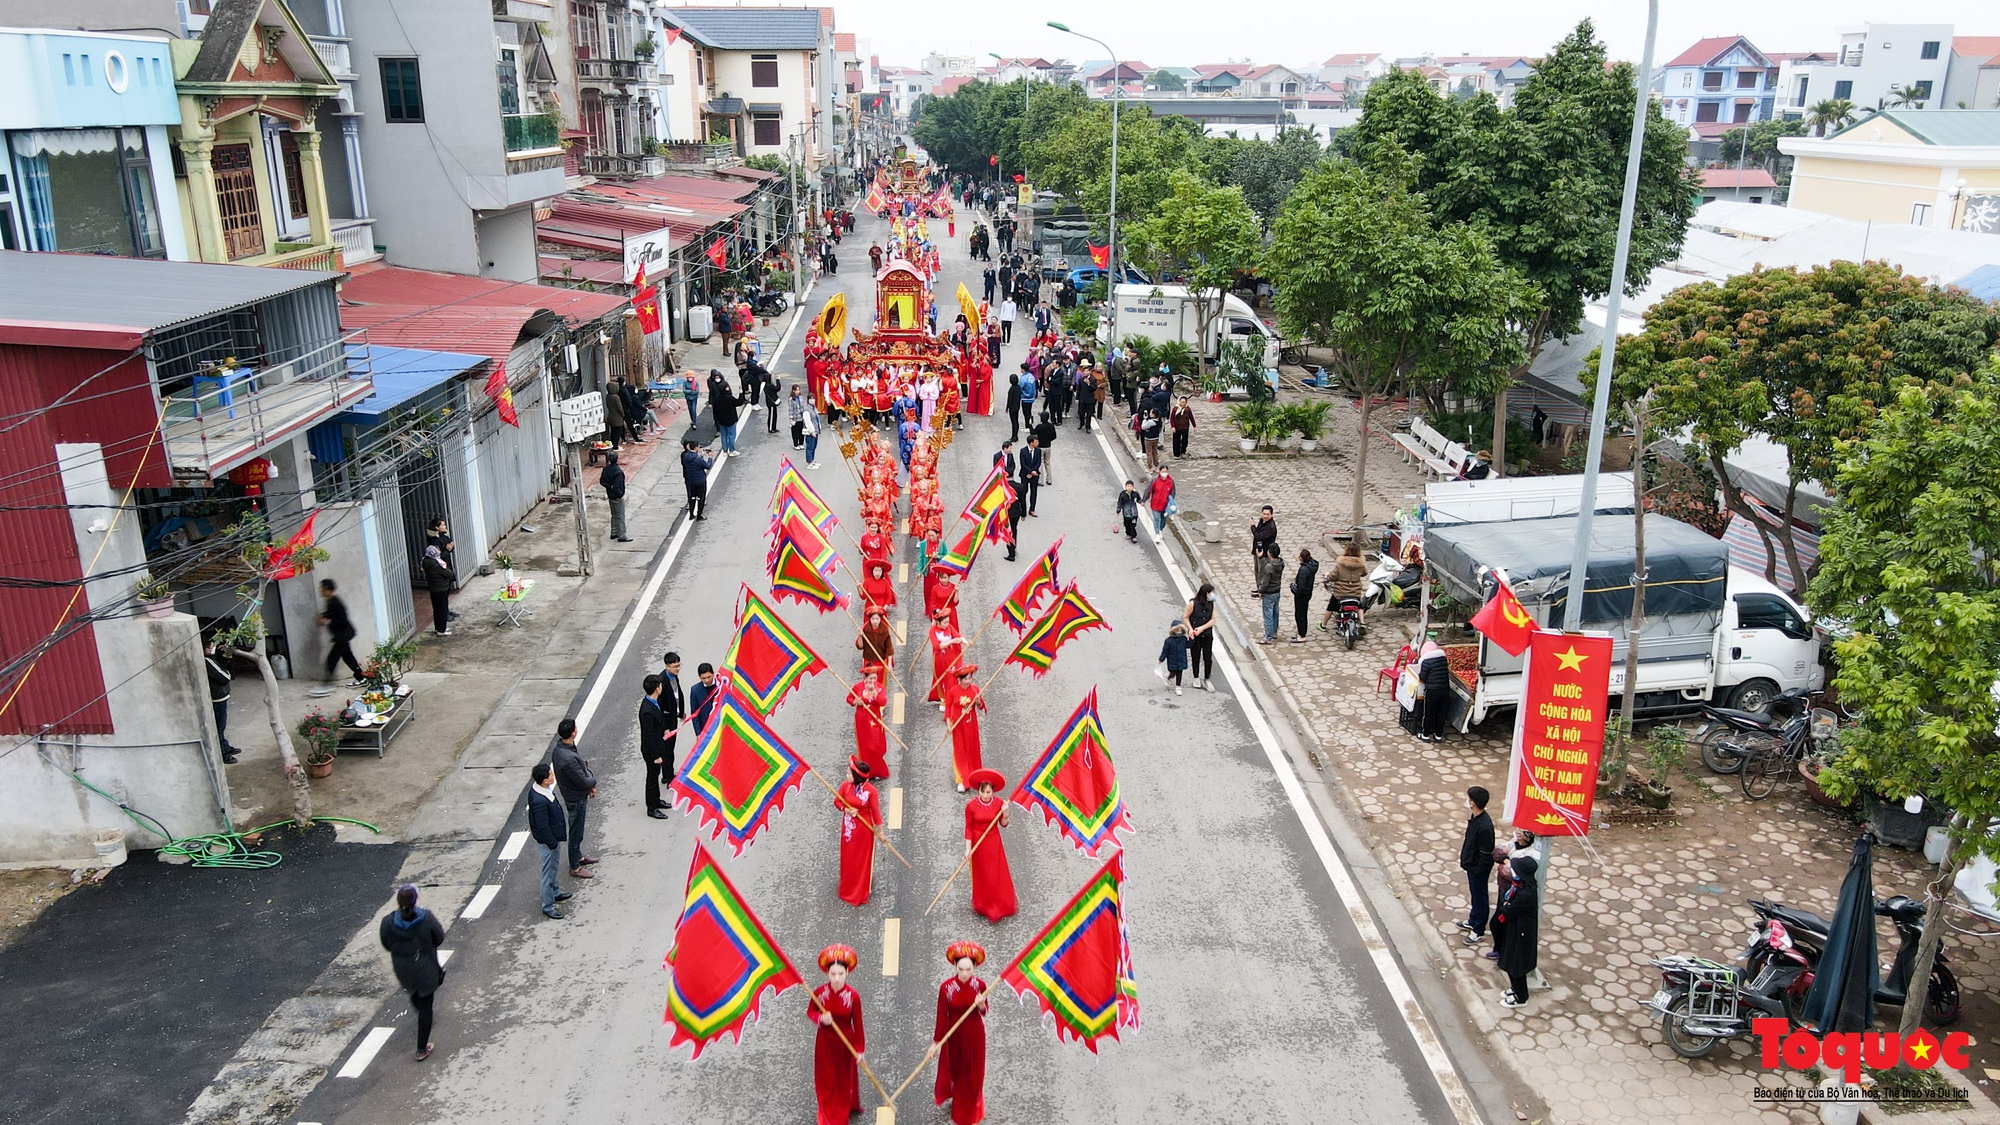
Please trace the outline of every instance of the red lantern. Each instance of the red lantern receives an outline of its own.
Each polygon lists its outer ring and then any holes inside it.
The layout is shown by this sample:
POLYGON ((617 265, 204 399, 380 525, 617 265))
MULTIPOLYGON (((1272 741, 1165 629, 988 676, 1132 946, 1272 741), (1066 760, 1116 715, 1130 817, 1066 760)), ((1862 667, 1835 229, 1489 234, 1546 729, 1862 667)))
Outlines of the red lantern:
POLYGON ((252 496, 261 495, 261 486, 273 476, 269 459, 259 457, 248 462, 231 471, 228 475, 229 480, 244 487, 246 494, 252 496))

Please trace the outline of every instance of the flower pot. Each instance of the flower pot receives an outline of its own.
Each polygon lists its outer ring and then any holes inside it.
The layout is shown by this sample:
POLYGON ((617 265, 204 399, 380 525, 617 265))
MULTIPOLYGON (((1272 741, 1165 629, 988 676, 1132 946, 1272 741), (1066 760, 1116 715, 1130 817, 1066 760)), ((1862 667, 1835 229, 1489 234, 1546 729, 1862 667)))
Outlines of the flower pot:
POLYGON ((1301 452, 1311 453, 1316 452, 1319 444, 1318 439, 1312 438, 1301 438, 1299 444, 1299 448, 1301 452))
POLYGON ((1258 443, 1256 438, 1250 437, 1244 437, 1239 440, 1239 447, 1242 452, 1247 453, 1255 452, 1258 443))
POLYGON ((309 777, 316 779, 324 779, 330 776, 333 771, 333 759, 329 758, 323 761, 308 761, 306 767, 309 777))
POLYGON ((1799 762, 1798 771, 1804 782, 1807 793, 1814 803, 1831 810, 1844 811, 1852 809, 1853 801, 1842 801, 1827 794, 1816 781, 1821 765, 1815 759, 1806 759, 1799 762))
POLYGON ((175 605, 172 596, 142 602, 142 606, 147 616, 155 618, 168 618, 175 612, 175 605))
POLYGON ((1671 804, 1672 792, 1671 787, 1658 787, 1648 783, 1637 787, 1636 795, 1641 804, 1654 809, 1665 809, 1671 804))
POLYGON ((1298 447, 1299 439, 1294 436, 1287 436, 1279 439, 1278 443, 1278 448, 1283 451, 1290 451, 1298 447))

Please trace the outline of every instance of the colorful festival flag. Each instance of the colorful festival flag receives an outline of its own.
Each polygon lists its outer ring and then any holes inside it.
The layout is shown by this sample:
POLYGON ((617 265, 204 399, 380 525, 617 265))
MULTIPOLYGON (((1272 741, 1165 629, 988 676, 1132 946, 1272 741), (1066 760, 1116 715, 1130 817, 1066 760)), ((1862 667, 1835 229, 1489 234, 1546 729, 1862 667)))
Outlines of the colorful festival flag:
POLYGON ((768 718, 795 687, 808 677, 828 669, 820 656, 781 619, 774 609, 746 585, 742 587, 743 603, 737 615, 737 631, 722 661, 732 690, 739 691, 759 714, 768 718))
POLYGON ((822 573, 830 577, 840 558, 814 517, 791 498, 781 498, 773 525, 775 538, 767 559, 767 567, 774 567, 780 545, 789 542, 822 573))
POLYGON ((965 285, 960 283, 957 289, 956 295, 960 310, 968 322, 970 340, 979 340, 982 329, 982 320, 977 306, 965 285))
POLYGON ((739 856, 763 828, 771 815, 782 810, 786 795, 800 785, 809 768, 759 717, 732 685, 723 689, 690 759, 670 786, 677 806, 688 812, 698 811, 713 840, 727 833, 735 854, 739 856))
POLYGON ((1094 628, 1111 628, 1076 587, 1073 579, 1043 617, 1028 629, 1015 649, 1006 659, 1007 663, 1017 664, 1030 671, 1038 678, 1047 672, 1055 660, 1062 644, 1078 633, 1094 628))
POLYGON ((876 183, 871 185, 864 202, 865 207, 872 212, 879 212, 887 206, 887 201, 880 184, 876 183))
POLYGON ((960 519, 989 524, 989 533, 999 530, 997 525, 1004 521, 1005 512, 1014 499, 1014 490, 1007 476, 1004 463, 996 462, 961 514, 960 519))
POLYGON ((830 531, 839 521, 831 508, 786 456, 781 463, 781 471, 771 500, 771 510, 773 517, 772 532, 776 533, 781 528, 778 519, 788 501, 802 510, 813 523, 823 531, 830 531))
POLYGON ((1016 787, 1010 799, 1024 808, 1041 810, 1044 818, 1087 855, 1094 859, 1107 841, 1124 846, 1118 832, 1132 830, 1098 712, 1097 692, 1094 686, 1016 787))
POLYGON ((773 596, 777 598, 789 598, 802 604, 810 605, 824 613, 843 607, 849 602, 847 596, 832 585, 827 575, 817 568, 807 556, 802 554, 795 543, 781 537, 770 567, 773 596))
POLYGON ((1122 911, 1122 851, 1116 851, 999 976, 1023 1001, 1033 995, 1044 1013, 1052 1015, 1061 1041, 1080 1041, 1095 1054, 1100 1037, 1120 1038, 1119 1029, 1139 1026, 1138 999, 1122 911))
POLYGON ((986 540, 988 532, 988 524, 982 522, 974 524, 931 565, 963 576, 967 575, 980 549, 986 540))
POLYGON ((1504 579, 1497 579, 1497 589, 1483 607, 1469 619, 1470 625, 1511 655, 1518 656, 1525 651, 1538 627, 1534 619, 1525 609, 1504 579))
POLYGON ((496 364, 484 386, 484 392, 494 406, 497 415, 502 422, 519 428, 519 422, 504 364, 496 364))
POLYGON ((674 1026, 669 1050, 686 1042, 693 1045, 692 1059, 697 1059, 707 1045, 726 1034, 739 1044, 745 1023, 757 1021, 764 991, 770 988, 773 999, 803 980, 707 850, 696 841, 681 914, 664 965, 671 975, 664 1021, 674 1026))
POLYGON ((1005 600, 996 609, 994 615, 1000 617, 1008 628, 1019 634, 1028 628, 1043 597, 1060 591, 1058 575, 1058 555, 1063 538, 1059 538, 1037 559, 1031 564, 1005 600))

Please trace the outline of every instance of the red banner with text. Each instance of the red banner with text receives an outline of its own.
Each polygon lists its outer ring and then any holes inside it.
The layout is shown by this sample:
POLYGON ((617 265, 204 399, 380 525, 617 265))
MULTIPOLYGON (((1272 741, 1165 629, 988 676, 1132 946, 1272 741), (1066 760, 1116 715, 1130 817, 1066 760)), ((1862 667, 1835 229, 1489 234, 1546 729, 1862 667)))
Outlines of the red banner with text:
POLYGON ((1529 643, 1508 782, 1506 816, 1511 823, 1544 836, 1587 835, 1605 738, 1613 641, 1610 636, 1537 630, 1529 643))

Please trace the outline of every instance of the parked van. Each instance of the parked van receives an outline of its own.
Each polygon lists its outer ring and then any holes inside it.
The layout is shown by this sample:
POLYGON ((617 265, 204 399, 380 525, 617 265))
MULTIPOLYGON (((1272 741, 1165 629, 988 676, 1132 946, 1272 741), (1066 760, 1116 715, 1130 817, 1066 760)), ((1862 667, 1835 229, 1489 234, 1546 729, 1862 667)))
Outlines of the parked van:
MULTIPOLYGON (((1186 286, 1150 284, 1121 284, 1116 287, 1116 321, 1101 320, 1099 338, 1119 340, 1138 335, 1156 344, 1177 340, 1214 361, 1219 360, 1223 340, 1247 341, 1260 346, 1265 370, 1276 371, 1284 344, 1275 330, 1258 318, 1248 304, 1234 294, 1226 294, 1205 341, 1202 337, 1199 311, 1186 286)), ((1241 394, 1241 386, 1229 389, 1241 394)))

